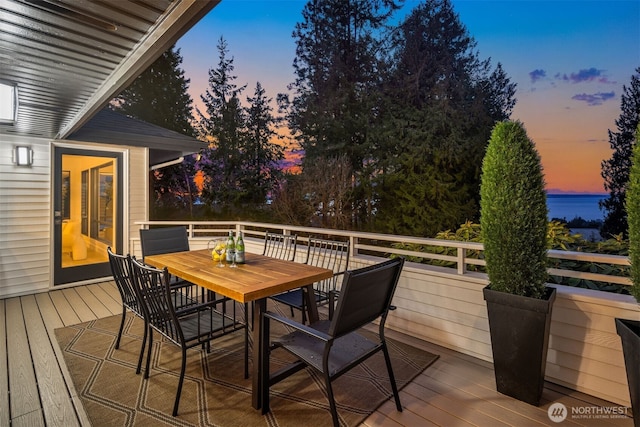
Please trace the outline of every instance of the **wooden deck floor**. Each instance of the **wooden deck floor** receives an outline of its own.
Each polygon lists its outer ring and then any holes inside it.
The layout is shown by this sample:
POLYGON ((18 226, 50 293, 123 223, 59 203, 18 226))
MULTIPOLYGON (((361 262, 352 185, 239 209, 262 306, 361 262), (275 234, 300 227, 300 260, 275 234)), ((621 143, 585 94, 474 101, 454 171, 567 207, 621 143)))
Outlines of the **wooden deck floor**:
MULTIPOLYGON (((97 284, 59 290, 39 294, 0 300, 0 426, 58 426, 65 427, 90 425, 81 403, 73 387, 60 350, 52 332, 57 328, 121 313, 120 297, 113 281, 97 284)), ((593 411, 594 407, 608 408, 618 406, 547 382, 540 407, 535 407, 496 393, 491 364, 414 338, 390 332, 388 335, 442 356, 434 364, 400 392, 404 411, 399 414, 391 401, 384 404, 364 422, 362 426, 515 426, 519 427, 559 425, 566 426, 633 426, 632 418, 579 418, 571 415, 572 408, 593 411), (566 420, 558 424, 551 422, 547 414, 548 408, 557 401, 568 407, 569 415, 566 420)))

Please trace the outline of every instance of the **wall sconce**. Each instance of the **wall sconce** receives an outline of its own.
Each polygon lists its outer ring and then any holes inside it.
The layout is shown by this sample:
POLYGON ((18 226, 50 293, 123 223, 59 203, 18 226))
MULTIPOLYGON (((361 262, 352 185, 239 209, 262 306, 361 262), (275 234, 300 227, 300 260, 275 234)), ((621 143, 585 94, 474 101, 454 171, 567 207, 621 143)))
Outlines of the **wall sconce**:
POLYGON ((17 84, 1 80, 0 81, 0 123, 5 124, 15 124, 17 120, 18 110, 18 93, 17 84))
POLYGON ((25 146, 15 146, 13 152, 13 163, 19 166, 31 166, 33 163, 33 151, 31 147, 25 146))

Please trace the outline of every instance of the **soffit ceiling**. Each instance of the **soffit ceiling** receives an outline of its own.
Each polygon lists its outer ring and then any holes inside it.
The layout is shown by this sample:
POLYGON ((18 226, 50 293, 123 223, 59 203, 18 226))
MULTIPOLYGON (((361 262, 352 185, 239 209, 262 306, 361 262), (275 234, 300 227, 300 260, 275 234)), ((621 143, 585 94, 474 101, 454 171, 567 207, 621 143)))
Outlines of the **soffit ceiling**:
POLYGON ((64 139, 77 130, 152 63, 159 56, 217 4, 220 0, 1 0, 0 4, 0 79, 18 84, 19 106, 17 123, 10 125, 0 124, 0 134, 7 134, 64 139))

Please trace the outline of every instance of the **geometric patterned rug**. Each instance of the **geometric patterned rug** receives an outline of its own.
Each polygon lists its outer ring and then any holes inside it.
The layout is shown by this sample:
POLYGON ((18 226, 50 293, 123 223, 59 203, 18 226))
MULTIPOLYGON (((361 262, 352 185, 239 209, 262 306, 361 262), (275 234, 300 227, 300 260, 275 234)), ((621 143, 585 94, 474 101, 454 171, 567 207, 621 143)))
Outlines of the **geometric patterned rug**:
MULTIPOLYGON (((322 378, 306 368, 271 388, 270 401, 271 413, 264 415, 251 407, 251 378, 243 379, 243 333, 240 331, 215 340, 209 353, 198 347, 187 351, 187 367, 178 416, 171 416, 178 379, 181 354, 177 347, 160 339, 155 333, 149 380, 135 374, 143 328, 142 320, 128 313, 119 350, 114 348, 121 315, 117 315, 59 329, 55 333, 76 390, 94 427, 109 426, 205 426, 228 427, 267 426, 290 427, 331 425, 330 410, 322 378)), ((368 360, 333 382, 341 425, 356 426, 393 395, 387 377, 383 354, 379 352, 368 360)), ((400 342, 388 339, 394 373, 400 389, 434 362, 439 357, 400 342)), ((290 361, 290 356, 285 351, 273 351, 271 361, 272 366, 290 361)))

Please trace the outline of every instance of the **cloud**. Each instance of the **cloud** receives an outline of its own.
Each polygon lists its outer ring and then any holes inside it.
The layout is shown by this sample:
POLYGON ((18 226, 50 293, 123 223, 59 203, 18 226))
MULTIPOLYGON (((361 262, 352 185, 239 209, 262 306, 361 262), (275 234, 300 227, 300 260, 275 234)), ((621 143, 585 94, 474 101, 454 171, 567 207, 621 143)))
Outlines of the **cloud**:
POLYGON ((540 69, 536 69, 536 70, 530 72, 529 75, 532 82, 534 83, 546 77, 546 73, 544 70, 540 69))
POLYGON ((588 69, 582 69, 576 73, 566 74, 557 74, 556 78, 569 82, 574 83, 589 82, 596 81, 600 83, 614 83, 609 81, 606 75, 604 75, 605 70, 599 70, 593 67, 588 69))
POLYGON ((612 92, 601 92, 593 94, 587 94, 583 93, 583 94, 574 95, 571 99, 578 101, 582 101, 587 103, 587 105, 591 106, 595 106, 600 105, 609 100, 615 98, 615 94, 612 90, 612 92))

